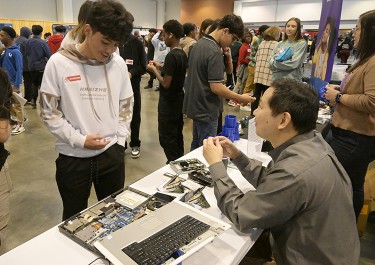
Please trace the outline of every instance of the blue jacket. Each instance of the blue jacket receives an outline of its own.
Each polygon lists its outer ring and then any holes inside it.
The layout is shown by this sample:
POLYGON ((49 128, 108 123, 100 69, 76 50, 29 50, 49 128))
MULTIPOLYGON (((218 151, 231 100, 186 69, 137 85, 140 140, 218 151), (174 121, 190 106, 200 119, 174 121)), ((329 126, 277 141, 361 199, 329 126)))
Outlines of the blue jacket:
POLYGON ((0 61, 0 65, 7 73, 9 77, 11 82, 14 86, 18 90, 22 81, 23 66, 23 62, 22 55, 20 51, 19 45, 14 44, 14 45, 6 49, 1 55, 0 61))
POLYGON ((47 43, 38 36, 34 36, 34 37, 28 40, 26 44, 26 47, 27 67, 29 69, 25 69, 25 71, 43 71, 45 68, 47 61, 48 58, 50 58, 51 54, 50 48, 49 48, 47 43))

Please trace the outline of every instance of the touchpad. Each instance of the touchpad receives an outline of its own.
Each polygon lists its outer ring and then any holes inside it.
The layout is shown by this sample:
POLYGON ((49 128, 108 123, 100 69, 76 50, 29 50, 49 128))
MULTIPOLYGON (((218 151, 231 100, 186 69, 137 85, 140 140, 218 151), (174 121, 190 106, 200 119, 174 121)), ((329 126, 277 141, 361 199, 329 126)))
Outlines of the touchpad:
POLYGON ((139 224, 142 229, 148 230, 152 230, 154 229, 164 223, 164 222, 153 216, 150 216, 150 218, 145 217, 148 219, 143 218, 139 221, 141 221, 140 224, 139 224))

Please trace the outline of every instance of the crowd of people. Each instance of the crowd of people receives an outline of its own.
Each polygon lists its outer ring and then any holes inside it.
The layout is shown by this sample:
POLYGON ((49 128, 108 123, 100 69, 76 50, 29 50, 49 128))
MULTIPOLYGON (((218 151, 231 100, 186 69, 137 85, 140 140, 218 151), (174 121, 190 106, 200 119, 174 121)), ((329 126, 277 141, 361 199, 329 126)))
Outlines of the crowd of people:
MULTIPOLYGON (((125 182, 124 151, 129 143, 132 158, 140 158, 141 94, 140 85, 142 76, 147 72, 150 78, 145 89, 153 88, 155 78, 158 84, 155 90, 159 91, 158 114, 159 142, 164 151, 168 164, 185 154, 183 137, 184 115, 193 121, 191 151, 203 145, 203 153, 214 181, 214 189, 219 207, 239 230, 246 233, 248 229, 256 227, 264 229, 263 237, 271 255, 258 257, 266 263, 276 258, 277 264, 357 264, 359 257, 359 240, 355 222, 362 208, 364 179, 368 166, 375 158, 375 47, 371 42, 375 37, 375 10, 360 15, 354 34, 354 43, 340 42, 340 56, 345 59, 348 50, 357 49, 357 62, 349 68, 340 86, 328 85, 324 95, 334 108, 333 116, 326 139, 315 130, 319 106, 319 97, 312 87, 302 82, 302 67, 307 54, 307 44, 302 36, 300 19, 292 17, 285 24, 285 33, 277 26, 261 25, 256 35, 254 30, 245 28, 241 17, 231 14, 215 20, 206 18, 198 28, 194 23, 181 24, 178 20, 167 20, 159 31, 151 27, 145 42, 139 31, 133 31, 134 16, 119 2, 112 0, 84 1, 79 12, 77 26, 65 35, 65 26, 55 26, 55 34, 49 37, 47 42, 41 38, 43 29, 40 25, 33 25, 31 29, 22 26, 19 37, 12 27, 3 27, 0 32, 0 40, 4 46, 0 60, 0 188, 0 230, 7 225, 9 217, 9 194, 11 186, 6 160, 8 155, 4 145, 10 134, 19 134, 25 131, 27 118, 24 114, 20 86, 23 81, 26 104, 36 108, 38 102, 42 121, 56 138, 56 181, 63 204, 62 220, 66 219, 86 208, 93 184, 98 201, 121 189, 125 182), (270 152, 271 162, 266 168, 258 161, 250 159, 225 137, 216 135, 220 132, 224 100, 231 106, 239 106, 256 118, 256 134, 270 142, 274 149, 270 152), (256 190, 243 193, 230 178, 222 161, 223 156, 229 157, 256 190)), ((323 58, 333 44, 328 39, 316 47, 316 58, 323 58)), ((328 19, 324 31, 330 31, 333 26, 328 19)), ((319 76, 324 76, 326 70, 323 66, 318 69, 319 76)))

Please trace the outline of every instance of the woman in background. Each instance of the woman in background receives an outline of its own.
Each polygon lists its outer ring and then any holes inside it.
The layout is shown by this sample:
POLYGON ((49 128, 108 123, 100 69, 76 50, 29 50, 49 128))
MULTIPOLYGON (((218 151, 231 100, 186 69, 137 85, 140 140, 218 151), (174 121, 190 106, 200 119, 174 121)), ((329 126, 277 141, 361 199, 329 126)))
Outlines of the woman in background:
POLYGON ((285 25, 285 33, 283 41, 279 42, 269 59, 270 68, 272 72, 272 81, 282 77, 295 79, 301 81, 303 76, 302 66, 304 61, 307 48, 307 43, 303 38, 301 32, 301 24, 300 19, 294 17, 289 19, 285 25), (281 52, 285 51, 289 47, 292 51, 292 56, 282 61, 276 61, 275 58, 281 52))
POLYGON ((355 215, 358 218, 364 203, 364 182, 366 173, 368 166, 375 158, 375 45, 372 44, 375 37, 375 9, 362 14, 357 22, 354 34, 354 46, 357 50, 357 55, 358 61, 349 69, 340 86, 328 85, 325 96, 331 103, 335 102, 335 108, 332 119, 331 129, 326 138, 326 140, 330 145, 351 179, 353 190, 353 203, 355 215))
POLYGON ((258 108, 259 101, 261 96, 268 88, 271 84, 272 73, 269 66, 268 62, 268 58, 270 57, 278 43, 279 36, 281 31, 278 26, 272 26, 266 30, 263 34, 264 40, 260 43, 256 57, 256 66, 254 80, 255 85, 254 96, 256 99, 251 105, 251 115, 253 115, 254 110, 258 108))

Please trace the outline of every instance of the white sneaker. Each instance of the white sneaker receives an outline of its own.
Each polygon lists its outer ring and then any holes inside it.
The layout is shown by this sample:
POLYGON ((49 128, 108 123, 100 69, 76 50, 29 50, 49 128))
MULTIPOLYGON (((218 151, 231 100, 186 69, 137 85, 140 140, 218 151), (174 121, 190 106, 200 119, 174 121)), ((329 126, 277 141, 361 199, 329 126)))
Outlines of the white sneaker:
POLYGON ((131 156, 133 159, 139 158, 140 156, 140 147, 132 147, 131 156))
POLYGON ((240 110, 244 111, 251 112, 251 107, 249 106, 240 106, 240 110))
POLYGON ((17 135, 23 133, 25 130, 24 126, 22 125, 17 124, 16 126, 11 132, 12 135, 17 135))

